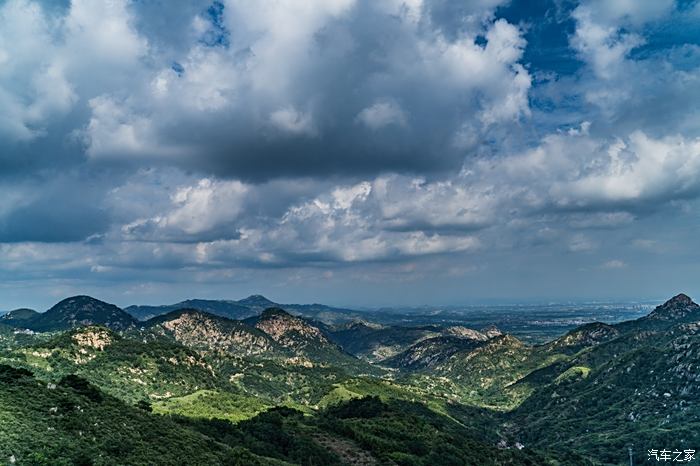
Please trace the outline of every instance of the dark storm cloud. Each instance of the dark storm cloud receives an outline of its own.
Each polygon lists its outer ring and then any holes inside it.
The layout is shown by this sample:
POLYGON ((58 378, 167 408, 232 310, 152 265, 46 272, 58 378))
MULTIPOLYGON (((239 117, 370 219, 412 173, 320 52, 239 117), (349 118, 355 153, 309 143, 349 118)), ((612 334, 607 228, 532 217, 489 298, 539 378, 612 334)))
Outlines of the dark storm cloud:
POLYGON ((65 174, 45 170, 42 175, 32 177, 21 183, 13 185, 2 208, 5 213, 0 218, 0 243, 31 242, 71 242, 84 240, 91 236, 103 233, 110 227, 111 215, 104 207, 104 199, 110 183, 117 182, 118 177, 105 177, 86 170, 65 174))
POLYGON ((4 32, 6 42, 18 41, 27 45, 5 59, 9 65, 4 95, 9 110, 0 124, 7 137, 2 165, 17 170, 80 162, 86 158, 128 164, 173 164, 222 176, 261 180, 283 176, 370 175, 382 172, 425 173, 459 169, 465 155, 475 152, 482 141, 503 133, 503 129, 528 112, 526 95, 531 80, 517 62, 525 45, 517 28, 488 14, 498 2, 484 1, 464 10, 460 35, 447 34, 446 16, 438 13, 449 7, 449 2, 420 3, 335 1, 303 6, 293 3, 278 5, 279 12, 248 2, 186 2, 174 9, 159 2, 111 3, 107 6, 78 0, 66 7, 16 0, 5 4, 5 20, 20 23, 4 32), (297 16, 295 21, 283 23, 278 20, 288 14, 297 16), (227 40, 209 40, 213 35, 226 36, 227 40))
MULTIPOLYGON (((494 124, 509 125, 528 112, 526 94, 530 81, 526 71, 516 64, 524 45, 516 28, 502 21, 472 21, 460 37, 448 38, 440 33, 443 25, 421 15, 419 7, 343 1, 316 5, 313 12, 292 4, 279 8, 291 12, 301 9, 297 24, 273 24, 276 19, 267 9, 242 2, 227 2, 215 21, 207 11, 196 18, 200 39, 175 58, 176 70, 170 64, 155 72, 151 86, 128 98, 105 97, 91 102, 92 118, 84 133, 89 155, 96 159, 122 159, 125 152, 149 162, 166 156, 170 162, 220 175, 262 180, 281 176, 366 175, 385 171, 423 173, 459 169, 465 155, 475 151, 481 139, 488 138, 494 124), (223 43, 201 42, 202 37, 226 27, 227 40, 223 43), (115 138, 115 130, 130 128, 128 145, 115 138), (476 36, 486 37, 486 42, 476 45, 476 36)), ((155 40, 162 40, 157 30, 155 40)))

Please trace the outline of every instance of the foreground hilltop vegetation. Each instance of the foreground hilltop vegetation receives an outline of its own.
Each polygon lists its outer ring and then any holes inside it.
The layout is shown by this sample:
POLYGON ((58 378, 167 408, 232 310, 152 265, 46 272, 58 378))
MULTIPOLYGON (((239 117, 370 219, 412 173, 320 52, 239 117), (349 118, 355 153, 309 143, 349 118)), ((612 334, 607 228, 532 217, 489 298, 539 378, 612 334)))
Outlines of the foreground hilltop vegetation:
POLYGON ((43 314, 21 309, 0 317, 0 462, 20 464, 210 464, 553 464, 629 464, 628 448, 633 448, 633 462, 647 461, 646 449, 697 450, 700 442, 700 307, 686 295, 678 295, 642 318, 616 324, 594 323, 583 325, 546 344, 531 346, 494 328, 478 330, 458 325, 409 327, 381 325, 351 311, 319 305, 279 307, 259 295, 239 301, 188 300, 187 304, 206 308, 141 307, 131 313, 151 318, 144 321, 117 307, 86 296, 68 297, 43 314), (236 311, 239 320, 221 315, 236 311))

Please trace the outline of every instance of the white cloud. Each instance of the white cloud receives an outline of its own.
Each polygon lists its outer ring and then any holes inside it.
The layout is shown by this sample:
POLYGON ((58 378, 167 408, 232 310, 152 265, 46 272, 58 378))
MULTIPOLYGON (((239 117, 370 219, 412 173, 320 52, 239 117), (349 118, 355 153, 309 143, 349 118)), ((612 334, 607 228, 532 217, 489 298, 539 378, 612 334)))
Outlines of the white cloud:
POLYGON ((406 116, 400 106, 394 102, 390 101, 378 102, 364 109, 358 114, 357 119, 371 129, 376 130, 391 125, 395 125, 402 126, 406 125, 406 116))
POLYGON ((620 260, 615 259, 607 261, 601 265, 602 268, 607 269, 620 269, 624 268, 628 265, 627 264, 620 260))
POLYGON ((208 179, 201 179, 197 185, 179 189, 172 198, 173 202, 177 207, 165 218, 166 226, 182 229, 185 233, 194 234, 208 230, 220 223, 234 221, 241 212, 244 199, 248 188, 239 181, 226 181, 213 182, 208 179))
POLYGON ((121 231, 126 237, 141 239, 183 240, 189 237, 195 239, 213 232, 220 231, 222 236, 236 236, 235 221, 242 211, 249 188, 239 181, 215 181, 205 178, 200 180, 194 185, 179 187, 171 196, 171 206, 165 210, 152 217, 138 219, 124 226, 121 231))
MULTIPOLYGON (((631 58, 635 49, 648 44, 644 28, 650 23, 665 21, 676 6, 674 0, 661 0, 657 2, 640 2, 628 1, 610 2, 599 0, 583 1, 573 12, 572 16, 576 23, 575 33, 570 37, 570 45, 585 63, 592 76, 579 83, 585 99, 599 108, 605 118, 614 121, 622 115, 626 118, 633 116, 624 112, 630 107, 637 107, 633 112, 639 112, 639 107, 660 92, 664 92, 662 82, 672 83, 684 78, 674 70, 672 54, 658 55, 653 53, 641 58, 631 58)), ((655 50, 652 44, 647 50, 655 50)))
POLYGON ((636 26, 640 26, 647 22, 663 20, 667 14, 671 12, 675 6, 675 0, 661 0, 647 1, 625 0, 608 1, 606 0, 587 0, 583 2, 586 8, 590 9, 595 19, 600 22, 610 23, 625 24, 636 26))
POLYGON ((493 222, 498 213, 498 195, 487 185, 473 185, 470 178, 459 178, 449 181, 428 183, 423 180, 392 176, 378 178, 374 183, 374 194, 377 200, 380 218, 383 225, 388 228, 402 230, 420 229, 449 230, 461 230, 465 231, 476 230, 493 222))
POLYGON ((63 114, 69 110, 77 98, 73 88, 66 78, 63 64, 58 56, 60 49, 52 43, 55 28, 39 6, 31 2, 22 0, 10 0, 0 5, 0 105, 3 109, 0 118, 0 133, 13 140, 30 140, 43 134, 43 126, 47 124, 50 118, 63 114))
POLYGON ((177 147, 173 145, 161 144, 151 119, 137 114, 129 107, 128 103, 120 102, 109 96, 100 96, 90 100, 91 117, 89 122, 84 130, 76 132, 85 142, 88 156, 96 159, 103 158, 146 157, 173 156, 180 155, 186 152, 184 147, 177 147))
MULTIPOLYGON (((509 192, 517 193, 518 205, 532 209, 538 209, 549 205, 563 209, 619 210, 616 205, 641 206, 643 201, 657 203, 696 195, 700 186, 700 139, 671 136, 655 139, 640 131, 635 131, 623 138, 599 138, 580 132, 556 133, 545 136, 538 147, 494 160, 477 161, 471 169, 476 180, 492 180, 508 187, 509 192)), ((617 218, 607 220, 626 220, 618 214, 617 218)))
POLYGON ((626 58, 631 50, 643 44, 643 40, 641 36, 631 33, 621 33, 618 27, 605 24, 598 24, 592 18, 592 12, 587 7, 580 7, 572 14, 577 22, 575 33, 572 39, 572 45, 579 53, 581 57, 589 63, 597 77, 603 79, 611 79, 618 76, 625 63, 626 58))
POLYGON ((558 244, 571 252, 591 252, 602 248, 601 242, 589 231, 622 228, 633 224, 637 218, 636 207, 641 203, 647 207, 697 194, 700 183, 700 142, 679 137, 653 139, 637 131, 624 139, 597 139, 584 130, 564 131, 547 136, 538 148, 495 159, 480 159, 466 165, 460 175, 447 180, 434 180, 394 175, 382 176, 358 183, 338 186, 317 184, 315 196, 291 200, 283 210, 260 217, 250 203, 259 198, 262 188, 233 181, 200 180, 183 185, 172 191, 169 204, 156 203, 153 214, 127 222, 121 233, 131 240, 173 240, 197 243, 197 260, 243 260, 266 265, 281 265, 299 262, 352 262, 389 260, 450 252, 474 251, 486 245, 501 248, 517 241, 518 234, 537 243, 558 244))
POLYGON ((272 125, 281 131, 295 135, 301 135, 314 136, 316 133, 316 129, 314 125, 312 116, 308 113, 299 112, 294 107, 284 107, 271 113, 270 118, 272 125))
POLYGON ((105 66, 123 71, 125 67, 131 67, 148 52, 148 42, 136 32, 133 26, 133 17, 128 8, 129 0, 72 0, 69 13, 65 19, 66 39, 65 47, 70 53, 75 65, 83 66, 89 63, 92 67, 105 66))
POLYGON ((204 281, 216 267, 227 277, 236 277, 243 267, 315 267, 342 264, 348 269, 374 263, 411 261, 407 273, 442 260, 446 270, 469 270, 468 258, 487 261, 506 251, 525 262, 538 253, 600 264, 629 247, 662 253, 670 241, 645 231, 658 214, 671 234, 689 230, 681 223, 693 215, 700 189, 699 49, 694 44, 659 45, 648 31, 673 18, 674 2, 582 1, 573 11, 575 29, 568 44, 584 65, 574 73, 545 73, 523 59, 526 43, 522 29, 496 17, 501 0, 466 2, 402 1, 226 1, 222 18, 215 19, 197 5, 163 11, 165 28, 148 16, 143 2, 78 0, 59 8, 27 0, 9 0, 0 4, 0 137, 0 165, 8 174, 0 184, 0 230, 5 241, 19 241, 45 226, 52 211, 52 231, 69 224, 67 213, 91 226, 60 235, 37 235, 37 241, 77 241, 70 246, 24 242, 3 246, 1 269, 48 275, 57 270, 73 277, 94 271, 102 277, 160 268, 174 271, 187 268, 204 281), (71 173, 59 182, 49 182, 61 172, 71 173))
POLYGON ((314 40, 314 35, 331 21, 349 12, 355 5, 355 0, 312 0, 301 2, 293 0, 265 0, 257 2, 251 2, 244 0, 226 0, 224 10, 226 25, 232 36, 231 41, 242 46, 249 45, 254 59, 250 62, 248 71, 253 92, 260 93, 273 97, 284 98, 297 86, 299 77, 311 63, 313 56, 309 52, 314 40))
POLYGON ((151 82, 152 95, 146 97, 154 97, 154 107, 164 113, 169 112, 173 107, 179 113, 201 112, 205 114, 222 110, 237 105, 237 93, 245 89, 242 79, 242 71, 239 67, 224 50, 197 45, 192 48, 182 62, 183 72, 179 73, 170 66, 160 70, 151 82))
POLYGON ((588 237, 582 234, 578 234, 573 236, 570 240, 568 245, 568 249, 572 252, 588 252, 597 249, 598 245, 588 237))
POLYGON ((608 203, 636 201, 673 199, 697 192, 700 187, 700 139, 687 140, 679 136, 654 139, 639 131, 635 131, 625 141, 619 140, 608 145, 605 150, 593 155, 593 159, 588 162, 588 171, 576 179, 554 184, 552 190, 560 205, 583 205, 599 202, 608 203))
MULTIPOLYGON (((520 63, 525 45, 521 30, 503 20, 493 21, 485 6, 483 23, 464 22, 470 30, 456 38, 449 38, 425 17, 422 5, 357 4, 350 0, 327 2, 275 2, 274 9, 265 3, 226 1, 223 14, 229 48, 194 42, 175 66, 133 30, 129 9, 115 8, 114 30, 122 31, 128 38, 124 51, 125 69, 137 68, 128 91, 118 92, 103 82, 108 90, 91 97, 125 103, 127 114, 115 129, 108 121, 103 125, 107 131, 97 134, 101 108, 92 101, 92 117, 87 126, 89 155, 104 153, 106 148, 116 157, 123 138, 124 157, 145 159, 173 152, 175 146, 185 146, 187 156, 173 160, 188 165, 204 165, 227 174, 256 169, 254 176, 277 177, 276 170, 287 170, 289 155, 269 130, 293 136, 306 136, 305 146, 295 153, 297 168, 321 161, 325 165, 316 169, 342 171, 345 167, 358 165, 357 159, 362 157, 363 170, 376 171, 387 167, 423 164, 418 158, 426 151, 433 151, 440 160, 433 166, 458 166, 466 146, 452 143, 464 135, 464 127, 471 127, 475 137, 497 125, 509 125, 530 114, 528 98, 532 79, 520 63), (397 131, 358 135, 357 121, 374 130, 391 127, 397 131), (486 35, 486 45, 476 44, 478 33, 486 35), (422 131, 411 131, 408 124, 421 126, 422 131), (250 164, 252 152, 260 163, 250 164), (332 160, 318 154, 332 152, 332 160), (381 49, 368 50, 373 44, 381 49), (343 96, 352 91, 353 98, 343 96)), ((207 17, 193 17, 193 30, 201 34, 212 33, 207 17)), ((81 4, 74 21, 83 17, 81 4)))

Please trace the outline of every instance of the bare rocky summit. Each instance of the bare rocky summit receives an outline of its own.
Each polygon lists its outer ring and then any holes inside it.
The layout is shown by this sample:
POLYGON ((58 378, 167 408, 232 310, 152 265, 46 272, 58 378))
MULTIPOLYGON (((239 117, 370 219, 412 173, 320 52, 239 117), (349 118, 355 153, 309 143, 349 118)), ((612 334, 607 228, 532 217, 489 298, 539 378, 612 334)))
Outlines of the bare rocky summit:
POLYGON ((654 309, 647 317, 647 319, 660 320, 675 320, 684 319, 689 316, 694 315, 700 320, 700 306, 693 301, 690 297, 684 294, 680 294, 654 309))
POLYGON ((169 336, 179 343, 200 350, 221 351, 242 356, 255 355, 270 351, 277 347, 274 340, 260 330, 240 322, 228 319, 192 309, 185 309, 157 317, 146 323, 147 327, 160 334, 169 336))

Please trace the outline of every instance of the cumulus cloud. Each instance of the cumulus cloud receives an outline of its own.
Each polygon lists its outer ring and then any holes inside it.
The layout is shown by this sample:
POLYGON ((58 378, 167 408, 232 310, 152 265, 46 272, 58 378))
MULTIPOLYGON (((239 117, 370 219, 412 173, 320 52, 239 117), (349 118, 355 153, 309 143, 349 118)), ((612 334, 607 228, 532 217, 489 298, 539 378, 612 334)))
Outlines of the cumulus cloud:
POLYGON ((180 187, 170 196, 171 206, 168 210, 159 212, 157 216, 146 218, 140 218, 122 227, 122 233, 128 238, 137 237, 141 239, 152 241, 157 240, 176 240, 194 236, 199 241, 203 240, 204 236, 217 235, 236 235, 235 223, 242 210, 244 199, 248 188, 239 181, 215 181, 205 178, 198 181, 196 185, 180 187), (224 231, 224 227, 228 227, 228 232, 224 231))
POLYGON ((79 130, 74 133, 82 139, 86 147, 86 154, 92 158, 110 158, 120 160, 146 155, 150 157, 169 156, 173 157, 186 153, 186 149, 182 147, 160 142, 151 119, 134 114, 126 103, 116 101, 112 98, 105 96, 100 96, 92 99, 88 102, 91 112, 91 117, 84 130, 79 130))
POLYGON ((661 200, 696 195, 700 186, 700 139, 687 140, 678 136, 655 140, 640 131, 631 134, 627 141, 617 141, 607 146, 604 154, 596 160, 600 165, 587 174, 571 182, 553 186, 554 195, 559 195, 559 201, 561 205, 577 204, 582 205, 599 202, 617 203, 661 200))
POLYGON ((364 109, 358 114, 357 119, 372 129, 377 130, 392 124, 402 126, 406 124, 406 116, 400 106, 393 102, 388 101, 386 102, 378 102, 364 109))
MULTIPOLYGON (((471 250, 483 243, 476 234, 483 231, 483 238, 494 240, 493 231, 517 218, 527 221, 548 212, 545 222, 555 226, 565 224, 574 229, 605 229, 629 225, 636 217, 668 201, 696 196, 700 171, 698 142, 676 137, 655 140, 639 132, 624 140, 604 140, 593 138, 583 130, 550 134, 538 148, 497 159, 477 160, 450 181, 435 181, 394 175, 324 190, 309 200, 291 201, 281 215, 252 218, 250 213, 256 185, 202 179, 191 186, 180 186, 171 197, 169 209, 160 208, 156 216, 140 219, 124 226, 121 232, 132 240, 175 239, 199 244, 198 255, 212 259, 220 254, 264 265, 277 265, 298 262, 354 262, 360 260, 377 260, 471 250)), ((574 253, 596 249, 595 241, 578 233, 569 240, 567 248, 574 253)))
POLYGON ((3 109, 0 119, 0 130, 6 139, 17 141, 34 139, 43 133, 47 119, 65 113, 77 98, 65 75, 65 65, 55 57, 58 47, 53 45, 53 33, 50 19, 46 17, 41 7, 35 3, 17 0, 3 3, 0 7, 0 94, 0 104, 3 109))
POLYGON ((286 107, 275 111, 270 114, 270 123, 281 131, 296 135, 305 135, 312 136, 316 134, 316 130, 311 115, 307 113, 303 113, 298 111, 292 107, 286 107))
POLYGON ((8 0, 0 5, 0 233, 0 276, 48 280, 53 291, 70 289, 53 282, 67 277, 116 283, 136 274, 146 283, 172 280, 277 282, 356 279, 368 283, 377 277, 428 277, 443 270, 452 280, 477 271, 497 281, 510 273, 514 284, 528 267, 557 271, 596 270, 640 263, 625 254, 678 254, 685 243, 664 238, 653 222, 662 220, 668 235, 686 233, 700 193, 700 48, 675 23, 686 20, 677 2, 595 1, 553 2, 548 34, 558 34, 563 55, 576 65, 537 67, 538 28, 512 14, 525 4, 495 0, 464 2, 446 0, 182 1, 178 8, 164 9, 156 2, 74 0, 61 5, 30 0, 8 0))
POLYGON ((215 182, 205 179, 192 186, 180 187, 171 198, 171 207, 157 216, 137 220, 123 226, 117 234, 131 241, 151 242, 156 240, 195 244, 197 260, 204 263, 225 260, 240 260, 252 264, 258 261, 261 266, 284 266, 306 262, 333 263, 386 260, 475 249, 479 241, 471 235, 445 235, 435 231, 427 232, 422 230, 426 223, 406 228, 385 227, 385 222, 393 220, 386 217, 388 180, 337 187, 310 200, 291 204, 281 217, 255 221, 248 216, 241 216, 250 205, 245 198, 254 187, 235 182, 215 182))
MULTIPOLYGON (((120 118, 146 129, 124 152, 140 154, 146 161, 155 154, 170 152, 173 144, 187 148, 187 164, 220 174, 261 178, 303 174, 303 169, 329 173, 436 170, 459 166, 465 152, 449 143, 465 125, 471 125, 477 133, 485 133, 493 123, 513 122, 529 114, 527 95, 531 78, 519 63, 525 43, 518 28, 502 20, 471 24, 461 37, 447 38, 422 7, 409 8, 390 2, 276 2, 274 9, 263 3, 224 2, 218 17, 195 16, 195 29, 211 32, 200 24, 216 22, 227 40, 194 42, 176 61, 177 67, 169 62, 143 72, 152 74, 147 85, 133 87, 126 99, 131 103, 120 118), (487 38, 484 45, 475 42, 479 34, 487 38), (372 131, 363 133, 358 121, 372 131)), ((85 130, 89 153, 101 152, 100 129, 112 127, 110 114, 101 114, 99 105, 92 105, 92 116, 85 130)), ((103 95, 97 103, 115 100, 112 95, 103 95)))
POLYGON ((274 6, 235 1, 183 5, 180 15, 168 12, 188 42, 177 41, 140 14, 156 15, 150 7, 121 0, 106 2, 72 1, 67 8, 51 8, 30 0, 13 0, 3 4, 1 44, 20 43, 23 48, 2 46, 3 74, 7 80, 0 93, 5 109, 0 129, 20 141, 69 131, 92 159, 148 164, 165 156, 186 169, 204 170, 211 174, 259 179, 281 176, 329 173, 374 173, 385 169, 402 172, 438 171, 459 167, 467 146, 452 143, 468 128, 474 138, 488 134, 493 124, 513 122, 529 114, 527 95, 531 78, 519 62, 526 44, 518 27, 490 15, 499 2, 486 2, 465 8, 459 35, 450 34, 435 12, 449 7, 438 2, 370 2, 347 0, 328 2, 275 2, 274 6))

